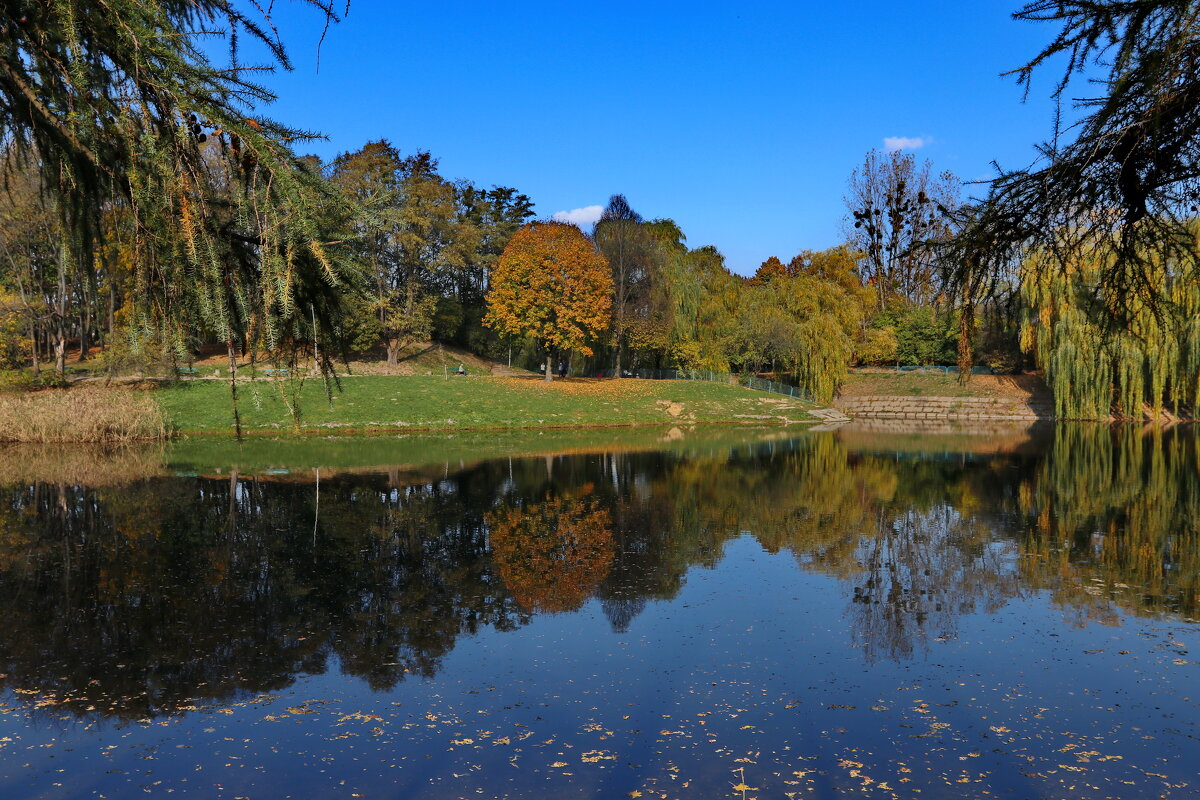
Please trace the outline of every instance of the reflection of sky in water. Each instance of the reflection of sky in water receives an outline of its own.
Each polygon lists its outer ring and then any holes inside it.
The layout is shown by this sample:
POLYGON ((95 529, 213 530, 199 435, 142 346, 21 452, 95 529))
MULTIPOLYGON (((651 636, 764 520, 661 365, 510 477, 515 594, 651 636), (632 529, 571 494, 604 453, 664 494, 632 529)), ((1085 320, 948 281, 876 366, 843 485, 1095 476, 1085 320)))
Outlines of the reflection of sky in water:
MULTIPOLYGON (((0 723, 0 791, 6 796, 126 796, 167 791, 202 796, 582 797, 737 796, 806 796, 957 797, 993 794, 1021 797, 1195 796, 1197 628, 1185 613, 1194 577, 1162 578, 1195 562, 1194 530, 1168 514, 1154 537, 1129 541, 1148 514, 1125 489, 1112 509, 1097 494, 1113 481, 1083 469, 1075 451, 926 461, 850 452, 833 437, 814 437, 755 457, 577 456, 555 459, 549 481, 544 458, 488 463, 456 475, 396 486, 376 475, 322 477, 319 536, 313 540, 312 484, 240 478, 229 506, 230 479, 165 480, 79 493, 47 485, 5 496, 0 598, 11 624, 0 640, 6 690, 0 723), (541 554, 529 564, 601 581, 575 611, 530 614, 517 607, 490 557, 485 515, 536 508, 558 535, 515 527, 541 554), (139 708, 132 686, 160 692, 165 679, 173 686, 144 717, 112 710, 139 708), (187 601, 245 603, 246 614, 215 606, 185 609, 187 601), (52 609, 58 622, 38 630, 30 607, 52 609), (166 643, 151 653, 163 630, 194 644, 194 650, 166 643), (123 502, 129 506, 98 523, 97 508, 123 502), (1157 572, 1145 560, 1150 541, 1163 552, 1157 572), (610 530, 580 529, 579 519, 603 519, 610 530), (60 672, 103 666, 89 681, 60 672), (572 557, 606 559, 569 573, 572 557), (54 536, 38 544, 30 516, 54 536)), ((1194 463, 1182 448, 1157 452, 1175 483, 1180 508, 1195 500, 1194 463)), ((1107 465, 1144 457, 1130 443, 1086 441, 1107 465)))

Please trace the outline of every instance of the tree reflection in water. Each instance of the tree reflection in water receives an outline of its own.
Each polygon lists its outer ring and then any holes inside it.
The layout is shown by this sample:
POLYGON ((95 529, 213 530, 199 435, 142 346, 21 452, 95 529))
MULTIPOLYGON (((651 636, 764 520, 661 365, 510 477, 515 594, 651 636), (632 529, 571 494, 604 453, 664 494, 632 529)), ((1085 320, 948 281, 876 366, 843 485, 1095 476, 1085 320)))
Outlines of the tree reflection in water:
POLYGON ((589 483, 578 489, 577 495, 547 496, 539 501, 501 507, 484 516, 490 532, 493 558, 505 585, 523 608, 530 611, 559 612, 577 610, 593 594, 610 569, 614 555, 610 515, 592 494, 594 487, 589 483))
POLYGON ((38 691, 76 713, 138 718, 285 687, 297 676, 336 667, 383 689, 411 675, 433 675, 459 638, 483 629, 514 630, 542 612, 573 612, 594 596, 615 632, 630 631, 646 604, 675 597, 692 567, 716 567, 730 538, 751 535, 769 552, 791 552, 801 569, 839 578, 845 587, 848 635, 868 659, 911 659, 936 639, 954 636, 962 614, 995 610, 1021 592, 1048 591, 1073 619, 1108 621, 1125 612, 1195 616, 1198 600, 1200 496, 1197 437, 1191 432, 1061 426, 1044 453, 929 454, 847 446, 829 433, 699 456, 662 453, 584 455, 488 462, 456 471, 321 475, 319 516, 312 481, 267 476, 157 477, 94 486, 36 481, 7 484, 0 497, 0 678, 9 688, 38 691))

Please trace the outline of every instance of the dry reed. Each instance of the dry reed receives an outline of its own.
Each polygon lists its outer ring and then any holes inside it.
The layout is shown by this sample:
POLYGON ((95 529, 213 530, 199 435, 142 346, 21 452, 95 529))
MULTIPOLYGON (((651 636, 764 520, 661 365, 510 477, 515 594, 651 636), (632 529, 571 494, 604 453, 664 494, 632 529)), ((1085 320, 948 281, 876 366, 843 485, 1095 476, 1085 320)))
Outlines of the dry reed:
POLYGON ((23 394, 0 395, 0 441, 15 442, 88 442, 115 443, 164 439, 168 432, 166 418, 158 404, 147 392, 124 388, 94 386, 59 390, 49 390, 23 394))

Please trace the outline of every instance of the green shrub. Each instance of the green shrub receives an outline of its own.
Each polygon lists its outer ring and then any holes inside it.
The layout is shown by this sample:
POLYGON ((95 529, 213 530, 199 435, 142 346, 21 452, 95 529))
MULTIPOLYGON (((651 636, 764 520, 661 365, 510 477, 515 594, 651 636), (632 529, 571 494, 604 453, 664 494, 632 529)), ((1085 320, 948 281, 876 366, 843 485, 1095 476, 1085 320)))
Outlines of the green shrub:
POLYGON ((890 314, 894 321, 897 346, 895 356, 896 364, 911 366, 925 366, 943 364, 955 364, 957 360, 957 316, 952 313, 939 314, 931 307, 914 307, 899 310, 890 314))
POLYGON ((0 371, 0 392, 23 392, 49 388, 60 388, 66 385, 66 379, 57 375, 52 369, 43 369, 37 375, 30 369, 9 369, 0 371))
POLYGON ((432 320, 432 330, 434 338, 443 342, 455 342, 462 327, 465 318, 463 305, 457 299, 446 297, 440 297, 437 301, 432 320))
POLYGON ((855 344, 855 358, 859 364, 877 366, 895 364, 898 345, 895 326, 890 325, 868 328, 861 340, 855 344))

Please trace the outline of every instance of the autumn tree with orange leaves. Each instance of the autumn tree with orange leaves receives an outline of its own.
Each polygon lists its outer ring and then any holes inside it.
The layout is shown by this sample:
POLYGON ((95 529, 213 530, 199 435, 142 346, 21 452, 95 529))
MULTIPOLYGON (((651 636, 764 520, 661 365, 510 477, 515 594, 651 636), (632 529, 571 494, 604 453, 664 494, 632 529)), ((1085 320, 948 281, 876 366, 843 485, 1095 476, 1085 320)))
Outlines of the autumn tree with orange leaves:
POLYGON ((597 252, 590 239, 574 225, 552 221, 542 221, 526 225, 512 237, 502 254, 492 275, 484 323, 501 334, 530 336, 546 349, 545 380, 552 380, 552 354, 553 350, 575 350, 589 356, 593 353, 587 342, 608 328, 613 291, 612 277, 606 259, 597 252))

